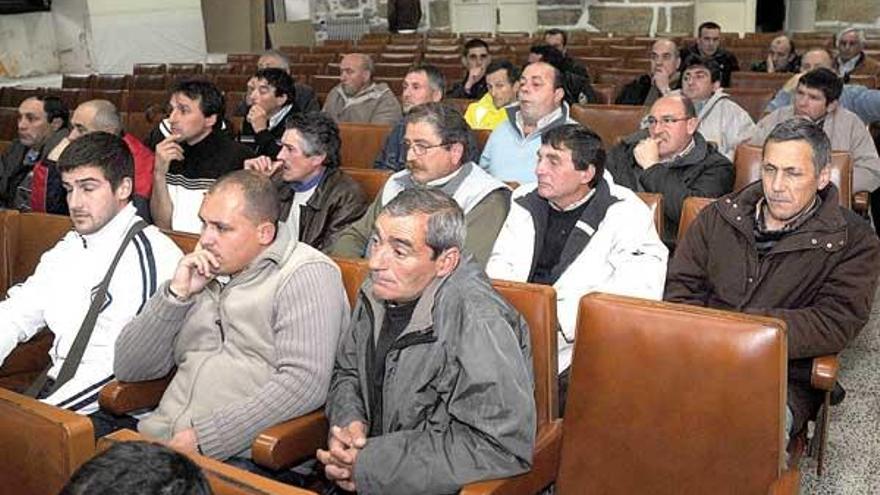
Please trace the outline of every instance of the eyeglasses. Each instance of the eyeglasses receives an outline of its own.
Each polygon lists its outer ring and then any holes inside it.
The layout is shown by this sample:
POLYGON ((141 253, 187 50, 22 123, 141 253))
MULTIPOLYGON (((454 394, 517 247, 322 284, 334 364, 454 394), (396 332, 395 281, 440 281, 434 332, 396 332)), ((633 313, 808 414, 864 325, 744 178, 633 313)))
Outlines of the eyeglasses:
POLYGON ((649 116, 645 118, 645 123, 650 127, 659 124, 665 126, 667 126, 677 122, 688 120, 691 117, 686 117, 688 116, 678 118, 670 116, 665 116, 658 119, 653 116, 649 116))
POLYGON ((412 149, 413 154, 418 157, 424 156, 428 150, 439 147, 447 146, 449 143, 444 142, 434 145, 427 145, 419 143, 413 143, 406 141, 402 143, 405 153, 412 149))

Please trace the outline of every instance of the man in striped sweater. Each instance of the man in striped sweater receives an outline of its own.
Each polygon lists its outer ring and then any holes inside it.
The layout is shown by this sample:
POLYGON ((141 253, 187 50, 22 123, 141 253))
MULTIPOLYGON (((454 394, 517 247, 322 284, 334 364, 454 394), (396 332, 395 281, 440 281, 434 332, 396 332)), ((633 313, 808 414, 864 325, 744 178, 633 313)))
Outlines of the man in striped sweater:
POLYGON ((53 363, 43 395, 46 402, 87 414, 97 411, 97 396, 101 386, 112 379, 113 345, 120 331, 144 306, 159 284, 170 278, 181 255, 180 249, 156 228, 149 226, 138 233, 126 247, 110 281, 105 304, 98 315, 94 330, 74 376, 62 385, 53 387, 53 382, 66 359, 91 303, 93 292, 104 277, 129 228, 140 219, 130 201, 133 190, 134 169, 132 156, 125 142, 118 136, 103 132, 95 132, 81 137, 69 145, 59 157, 58 163, 74 229, 42 256, 34 273, 25 282, 9 289, 8 298, 0 303, 0 360, 4 360, 18 343, 28 340, 46 326, 56 335, 51 353, 53 363))
POLYGON ((171 280, 159 288, 142 313, 126 326, 116 343, 114 370, 121 381, 142 381, 164 377, 176 366, 176 372, 156 410, 138 424, 139 431, 184 451, 197 451, 220 460, 236 456, 235 461, 247 468, 250 445, 261 430, 285 420, 315 410, 324 403, 329 385, 338 335, 349 319, 349 308, 339 269, 327 256, 292 237, 288 228, 277 228, 279 209, 276 188, 268 177, 246 169, 222 177, 207 191, 198 214, 204 224, 198 249, 182 258, 171 280))

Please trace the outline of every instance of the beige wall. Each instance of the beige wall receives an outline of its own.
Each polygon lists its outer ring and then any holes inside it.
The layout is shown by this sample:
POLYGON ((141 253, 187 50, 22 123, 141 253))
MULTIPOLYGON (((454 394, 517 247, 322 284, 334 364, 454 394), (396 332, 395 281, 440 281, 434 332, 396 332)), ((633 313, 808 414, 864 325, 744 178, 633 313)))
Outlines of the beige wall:
POLYGON ((208 53, 236 53, 259 52, 264 48, 265 34, 264 27, 264 0, 201 0, 207 44, 208 53))

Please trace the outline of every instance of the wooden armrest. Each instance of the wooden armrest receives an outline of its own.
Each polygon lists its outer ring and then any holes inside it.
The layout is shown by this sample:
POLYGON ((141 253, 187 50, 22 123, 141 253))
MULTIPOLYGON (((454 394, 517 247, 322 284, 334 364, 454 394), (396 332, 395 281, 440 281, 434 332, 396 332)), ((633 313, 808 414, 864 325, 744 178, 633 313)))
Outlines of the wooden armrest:
POLYGON ((839 359, 836 354, 814 357, 813 360, 811 378, 811 384, 814 388, 826 391, 832 391, 837 381, 839 370, 839 359))
POLYGON ((316 449, 326 447, 329 425, 323 410, 318 410, 300 417, 292 419, 262 431, 254 441, 252 445, 252 460, 260 466, 275 470, 289 468, 297 463, 315 455, 316 449))
POLYGON ((170 374, 169 376, 155 380, 140 382, 128 382, 112 381, 103 387, 99 396, 99 404, 101 408, 116 415, 120 415, 143 409, 156 407, 174 374, 170 374))
POLYGON ((460 491, 460 495, 498 494, 511 494, 538 493, 554 481, 558 470, 563 428, 562 420, 557 419, 539 429, 536 440, 531 470, 526 473, 508 478, 477 482, 468 484, 460 491))
POLYGON ((852 210, 857 213, 863 216, 867 216, 870 205, 870 200, 869 193, 865 191, 860 191, 854 193, 852 197, 852 210))
POLYGON ((796 466, 783 472, 779 478, 775 480, 768 491, 769 495, 796 495, 800 493, 800 471, 796 466))

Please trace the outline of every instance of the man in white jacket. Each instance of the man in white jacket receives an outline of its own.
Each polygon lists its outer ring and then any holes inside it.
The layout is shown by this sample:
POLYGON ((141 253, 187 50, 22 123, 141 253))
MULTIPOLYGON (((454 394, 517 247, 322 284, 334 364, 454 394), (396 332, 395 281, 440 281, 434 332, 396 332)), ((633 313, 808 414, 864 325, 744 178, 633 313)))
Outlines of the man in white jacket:
POLYGON ((542 137, 536 169, 537 183, 525 184, 514 191, 508 216, 495 243, 486 271, 491 278, 552 285, 557 292, 557 313, 560 325, 558 339, 558 370, 560 374, 560 402, 563 406, 572 353, 579 300, 585 294, 599 291, 660 300, 662 296, 668 252, 655 230, 651 212, 645 203, 631 190, 614 184, 609 174, 604 174, 605 153, 599 137, 591 131, 575 124, 568 124, 547 131, 542 137))
POLYGON ((95 132, 81 137, 69 145, 59 157, 58 164, 66 193, 73 230, 42 256, 36 270, 25 282, 9 289, 7 299, 0 303, 0 360, 4 360, 19 343, 28 340, 46 326, 56 335, 50 352, 52 363, 47 384, 40 396, 45 402, 88 415, 97 410, 97 396, 102 386, 113 378, 114 343, 123 326, 138 313, 160 284, 171 276, 182 253, 176 244, 152 225, 140 231, 127 246, 114 272, 108 288, 106 300, 98 315, 94 330, 74 376, 53 392, 53 382, 66 359, 91 303, 93 293, 98 287, 129 229, 139 219, 131 202, 134 171, 133 158, 126 144, 120 137, 104 132, 95 132))
POLYGON ((711 59, 692 57, 685 61, 685 67, 682 78, 682 93, 693 101, 699 121, 697 130, 707 141, 716 143, 719 152, 733 162, 736 148, 740 143, 749 139, 754 131, 755 125, 750 115, 721 88, 722 71, 719 65, 711 59))

